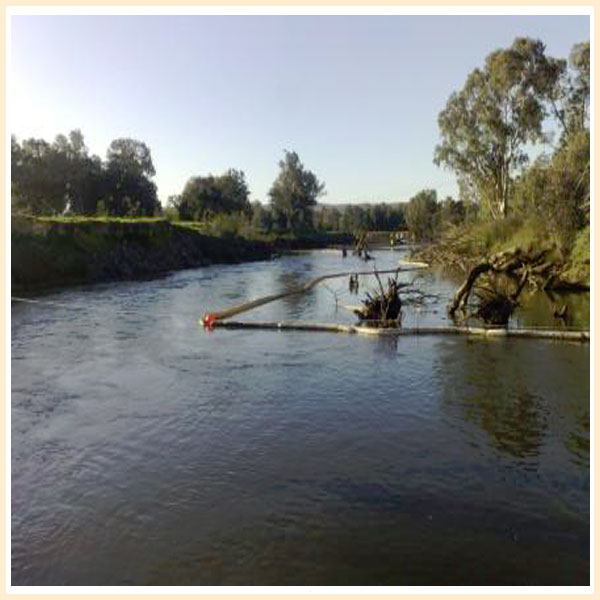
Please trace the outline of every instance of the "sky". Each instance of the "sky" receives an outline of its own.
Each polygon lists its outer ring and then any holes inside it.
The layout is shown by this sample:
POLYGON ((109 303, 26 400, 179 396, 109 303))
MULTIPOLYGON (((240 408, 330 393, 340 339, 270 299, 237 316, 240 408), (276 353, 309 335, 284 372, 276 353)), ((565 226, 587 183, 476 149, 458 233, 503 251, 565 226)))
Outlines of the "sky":
POLYGON ((402 202, 424 188, 435 188, 440 198, 457 193, 455 174, 432 164, 434 149, 440 138, 436 119, 452 92, 460 90, 471 70, 482 66, 489 52, 509 46, 518 35, 542 39, 549 56, 567 58, 573 44, 590 40, 589 16, 118 16, 52 16, 12 15, 10 24, 9 131, 20 140, 31 137, 53 140, 56 135, 80 128, 90 152, 104 158, 111 140, 127 136, 147 143, 152 153, 159 196, 164 205, 170 195, 180 193, 189 177, 222 173, 231 168, 244 170, 253 201, 268 202, 268 191, 277 174, 284 150, 297 151, 304 166, 326 184, 324 203, 402 202))

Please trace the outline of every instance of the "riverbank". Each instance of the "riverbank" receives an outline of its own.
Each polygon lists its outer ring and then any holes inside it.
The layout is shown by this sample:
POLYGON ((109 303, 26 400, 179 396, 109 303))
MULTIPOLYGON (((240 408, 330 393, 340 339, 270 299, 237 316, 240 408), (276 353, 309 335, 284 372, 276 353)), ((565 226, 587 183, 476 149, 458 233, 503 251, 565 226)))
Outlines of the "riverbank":
POLYGON ((467 273, 478 264, 489 262, 494 256, 507 255, 515 255, 520 257, 524 264, 530 264, 533 269, 532 273, 540 289, 559 291, 590 291, 590 235, 589 226, 577 232, 568 244, 548 234, 542 226, 533 219, 523 220, 517 216, 500 221, 478 222, 447 230, 437 241, 416 250, 414 256, 431 264, 440 264, 467 273))
POLYGON ((11 220, 11 279, 13 292, 22 292, 41 288, 83 283, 152 277, 169 271, 206 266, 212 264, 227 264, 268 259, 278 253, 297 249, 326 247, 330 245, 351 243, 351 236, 318 233, 304 238, 247 239, 234 236, 215 236, 207 235, 188 225, 170 222, 163 219, 55 219, 24 216, 13 216, 11 220))

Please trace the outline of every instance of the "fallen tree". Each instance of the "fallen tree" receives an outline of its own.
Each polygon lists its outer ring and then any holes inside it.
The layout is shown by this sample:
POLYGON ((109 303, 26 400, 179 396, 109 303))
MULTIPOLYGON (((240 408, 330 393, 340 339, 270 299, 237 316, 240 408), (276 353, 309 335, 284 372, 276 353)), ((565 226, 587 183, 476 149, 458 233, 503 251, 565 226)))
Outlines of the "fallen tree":
POLYGON ((514 251, 499 253, 472 267, 464 283, 458 288, 448 309, 449 316, 455 319, 460 315, 463 321, 470 317, 478 317, 488 324, 502 325, 507 323, 513 311, 518 305, 518 297, 526 285, 539 289, 546 289, 556 275, 554 262, 545 260, 549 250, 541 250, 534 254, 525 254, 519 249, 514 251), (473 291, 476 299, 473 309, 469 311, 468 304, 473 291))
MULTIPOLYGON (((528 283, 538 289, 558 291, 589 291, 589 258, 583 262, 579 254, 585 254, 585 243, 580 243, 583 249, 577 256, 560 247, 557 242, 539 237, 535 237, 523 243, 515 244, 512 237, 501 243, 505 251, 501 252, 499 247, 500 241, 493 241, 497 235, 491 227, 457 227, 450 229, 438 240, 431 244, 417 248, 412 255, 419 260, 423 260, 432 265, 439 264, 446 268, 468 274, 474 268, 491 260, 490 256, 502 255, 513 256, 520 254, 521 260, 532 265, 532 276, 528 283), (492 247, 496 248, 497 254, 492 254, 492 247), (538 260, 539 254, 543 254, 543 260, 538 260)), ((518 223, 515 223, 515 238, 519 235, 518 223)), ((531 235, 530 231, 533 226, 529 226, 524 235, 531 235)))

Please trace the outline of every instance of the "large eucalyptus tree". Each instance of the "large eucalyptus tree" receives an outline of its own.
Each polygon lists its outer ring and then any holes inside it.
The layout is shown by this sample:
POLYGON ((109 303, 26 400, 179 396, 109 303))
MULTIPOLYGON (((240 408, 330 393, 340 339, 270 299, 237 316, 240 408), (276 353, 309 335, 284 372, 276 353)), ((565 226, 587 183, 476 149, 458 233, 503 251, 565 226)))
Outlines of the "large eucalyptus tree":
POLYGON ((524 149, 526 144, 544 140, 543 121, 551 112, 551 101, 559 95, 558 88, 566 67, 566 61, 546 57, 544 45, 541 41, 518 37, 509 48, 495 51, 487 57, 483 68, 474 70, 468 77, 463 89, 452 94, 438 119, 442 142, 435 148, 434 163, 449 167, 478 191, 479 199, 493 218, 505 217, 509 209, 509 201, 514 175, 529 159, 524 149))

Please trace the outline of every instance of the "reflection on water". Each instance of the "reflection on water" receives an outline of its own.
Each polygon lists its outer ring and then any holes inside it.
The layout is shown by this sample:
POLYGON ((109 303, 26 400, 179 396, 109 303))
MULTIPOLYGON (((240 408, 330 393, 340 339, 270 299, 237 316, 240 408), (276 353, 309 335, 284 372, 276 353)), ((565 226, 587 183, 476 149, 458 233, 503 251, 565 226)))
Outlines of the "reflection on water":
MULTIPOLYGON (((299 288, 307 284, 309 280, 313 278, 313 266, 312 262, 303 261, 292 271, 282 271, 277 274, 276 280, 279 293, 285 293, 299 288)), ((316 292, 315 288, 312 288, 301 294, 294 294, 285 297, 281 300, 290 319, 299 319, 307 307, 313 306, 316 292)))
MULTIPOLYGON (((196 323, 202 313, 306 283, 312 277, 343 270, 364 270, 364 262, 334 253, 309 252, 267 262, 183 271, 159 280, 75 288, 45 295, 60 306, 12 304, 11 512, 11 576, 14 585, 587 585, 589 581, 589 346, 534 340, 488 340, 436 337, 374 338, 297 332, 202 330, 196 323)), ((353 322, 354 316, 340 305, 357 303, 344 280, 332 280, 329 289, 318 285, 310 293, 261 307, 243 318, 353 322)), ((439 272, 422 277, 416 285, 440 298, 420 311, 405 306, 405 324, 446 324, 444 308, 455 288, 439 272)), ((375 253, 378 269, 394 265, 399 253, 375 253)), ((575 320, 585 317, 585 300, 569 299, 575 320)), ((518 318, 531 319, 538 308, 529 303, 518 318)), ((361 276, 361 295, 374 278, 361 276)))
POLYGON ((530 326, 547 326, 556 329, 568 328, 583 329, 589 329, 590 325, 590 292, 572 293, 544 292, 529 292, 521 295, 520 302, 520 307, 516 312, 514 320, 517 324, 525 327, 530 326), (562 319, 556 317, 555 313, 559 311, 566 307, 566 317, 562 319))
POLYGON ((553 432, 570 453, 572 461, 589 466, 589 403, 570 400, 574 398, 589 398, 589 371, 587 363, 587 349, 580 346, 542 342, 536 345, 536 352, 532 353, 530 344, 515 344, 513 340, 476 340, 461 346, 459 353, 455 345, 441 346, 443 350, 436 358, 436 373, 445 388, 444 398, 449 405, 460 408, 466 420, 477 425, 487 433, 492 444, 501 451, 517 458, 536 458, 542 451, 542 447, 549 439, 548 431, 550 420, 563 424, 553 432), (551 359, 564 357, 563 368, 551 370, 546 367, 551 359), (573 355, 582 357, 580 361, 573 361, 573 355))
POLYGON ((477 425, 487 433, 495 447, 515 457, 536 457, 547 429, 547 421, 543 404, 538 394, 529 389, 532 379, 528 370, 536 368, 535 361, 530 360, 531 355, 527 348, 505 344, 503 340, 499 343, 477 341, 465 344, 459 353, 453 347, 449 353, 442 352, 436 359, 438 366, 437 372, 447 391, 449 402, 459 403, 466 420, 477 425), (467 372, 467 385, 459 385, 458 379, 462 379, 467 372), (457 389, 461 391, 460 399, 452 398, 457 389))

